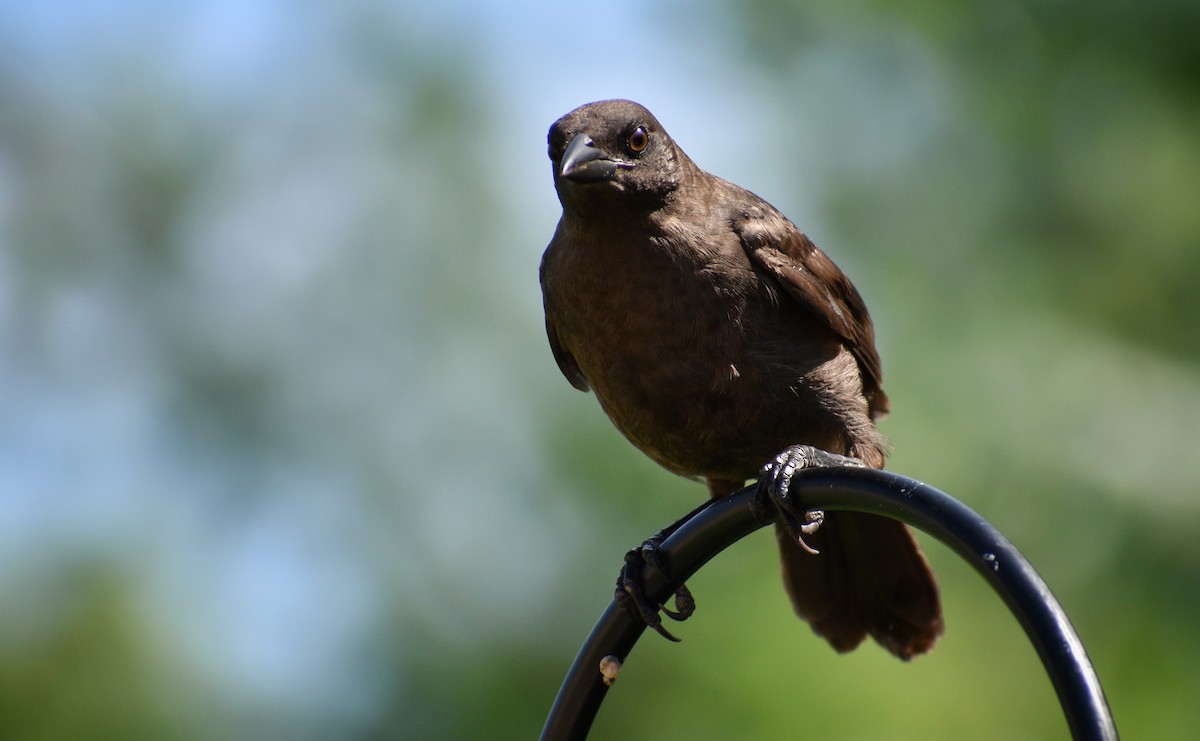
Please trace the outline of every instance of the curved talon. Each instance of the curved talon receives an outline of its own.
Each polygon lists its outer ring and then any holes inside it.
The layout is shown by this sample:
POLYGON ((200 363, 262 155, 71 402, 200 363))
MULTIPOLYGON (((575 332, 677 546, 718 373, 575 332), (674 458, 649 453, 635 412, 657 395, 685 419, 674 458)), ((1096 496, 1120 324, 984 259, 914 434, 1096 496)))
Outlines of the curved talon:
POLYGON ((816 549, 811 546, 801 537, 796 537, 797 544, 806 552, 811 555, 820 555, 820 550, 816 549))
POLYGON ((791 512, 780 508, 780 515, 785 527, 803 550, 812 555, 819 555, 820 551, 812 547, 804 540, 803 535, 811 535, 818 530, 824 519, 824 512, 816 509, 805 512, 806 524, 801 525, 791 512))
POLYGON ((676 610, 669 609, 665 604, 660 606, 660 610, 670 618, 676 621, 681 622, 686 620, 694 614, 696 605, 694 599, 686 585, 681 585, 674 595, 676 610))
POLYGON ((659 633, 663 637, 672 642, 681 642, 681 639, 672 634, 662 626, 661 621, 649 624, 649 625, 659 633))

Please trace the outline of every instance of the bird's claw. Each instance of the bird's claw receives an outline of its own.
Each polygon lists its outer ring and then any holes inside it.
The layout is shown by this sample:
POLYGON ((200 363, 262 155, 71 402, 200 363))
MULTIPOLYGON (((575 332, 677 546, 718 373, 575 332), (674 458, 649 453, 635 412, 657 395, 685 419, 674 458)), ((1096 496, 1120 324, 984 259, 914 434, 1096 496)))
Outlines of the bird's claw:
POLYGON ((799 471, 810 468, 848 466, 853 467, 865 467, 861 460, 832 453, 807 445, 796 445, 787 448, 764 466, 759 481, 759 493, 773 503, 783 525, 803 549, 812 554, 818 554, 817 550, 807 544, 802 536, 816 533, 825 519, 821 510, 804 510, 802 518, 798 516, 789 496, 791 480, 799 471))
POLYGON ((804 538, 805 535, 811 535, 817 532, 824 520, 824 512, 820 510, 809 510, 804 512, 804 521, 802 522, 790 511, 780 508, 779 515, 785 527, 802 549, 813 555, 818 555, 820 551, 807 543, 804 538))
POLYGON ((695 601, 686 585, 682 585, 674 592, 675 610, 671 610, 665 604, 653 605, 646 598, 640 576, 643 565, 648 565, 669 577, 658 553, 661 538, 657 535, 626 553, 624 565, 618 577, 615 595, 616 601, 638 619, 667 639, 677 643, 681 641, 663 626, 660 611, 673 620, 680 621, 688 619, 695 611, 695 601))

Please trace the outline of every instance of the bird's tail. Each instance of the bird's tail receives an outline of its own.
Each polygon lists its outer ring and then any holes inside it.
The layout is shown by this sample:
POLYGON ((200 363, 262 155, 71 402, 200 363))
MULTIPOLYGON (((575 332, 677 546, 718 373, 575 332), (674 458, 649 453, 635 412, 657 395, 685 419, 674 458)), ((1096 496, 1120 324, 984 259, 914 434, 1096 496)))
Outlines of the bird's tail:
POLYGON ((869 634, 893 655, 905 660, 929 650, 944 631, 938 586, 927 561, 909 530, 900 522, 877 515, 853 512, 828 512, 819 530, 804 540, 820 552, 816 556, 803 550, 781 525, 776 525, 785 586, 797 613, 839 652, 851 651, 869 634))

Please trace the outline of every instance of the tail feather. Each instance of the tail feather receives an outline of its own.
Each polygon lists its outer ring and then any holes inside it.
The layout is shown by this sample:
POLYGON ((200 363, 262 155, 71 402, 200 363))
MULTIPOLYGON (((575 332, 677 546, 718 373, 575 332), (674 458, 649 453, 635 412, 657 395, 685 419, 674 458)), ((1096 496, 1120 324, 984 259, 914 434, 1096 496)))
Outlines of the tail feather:
POLYGON ((816 556, 804 551, 778 523, 775 529, 780 549, 785 587, 798 614, 840 653, 854 649, 868 634, 894 655, 906 660, 929 650, 944 631, 937 583, 927 561, 907 528, 901 522, 865 513, 829 512, 819 531, 804 540, 821 552, 816 556))

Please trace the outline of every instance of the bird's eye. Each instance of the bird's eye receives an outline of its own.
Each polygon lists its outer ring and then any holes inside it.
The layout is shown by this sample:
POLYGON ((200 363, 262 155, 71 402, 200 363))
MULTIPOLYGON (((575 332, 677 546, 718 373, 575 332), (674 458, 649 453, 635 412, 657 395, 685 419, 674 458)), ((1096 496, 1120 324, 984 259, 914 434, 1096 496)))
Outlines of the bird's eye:
POLYGON ((644 127, 639 126, 630 134, 627 143, 628 149, 633 153, 640 153, 649 145, 649 136, 644 127))

